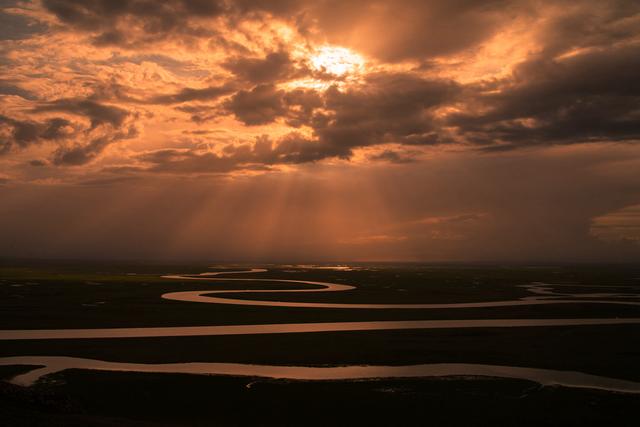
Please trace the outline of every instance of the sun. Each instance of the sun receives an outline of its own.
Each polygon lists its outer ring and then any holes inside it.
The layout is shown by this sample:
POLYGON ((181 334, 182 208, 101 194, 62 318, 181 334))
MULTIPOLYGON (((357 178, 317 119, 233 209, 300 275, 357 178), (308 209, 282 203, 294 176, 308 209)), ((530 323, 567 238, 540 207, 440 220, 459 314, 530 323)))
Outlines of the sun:
POLYGON ((317 49, 314 55, 310 59, 311 65, 315 70, 330 74, 339 77, 348 74, 353 74, 360 71, 364 66, 364 60, 361 56, 347 48, 334 46, 324 46, 317 49))

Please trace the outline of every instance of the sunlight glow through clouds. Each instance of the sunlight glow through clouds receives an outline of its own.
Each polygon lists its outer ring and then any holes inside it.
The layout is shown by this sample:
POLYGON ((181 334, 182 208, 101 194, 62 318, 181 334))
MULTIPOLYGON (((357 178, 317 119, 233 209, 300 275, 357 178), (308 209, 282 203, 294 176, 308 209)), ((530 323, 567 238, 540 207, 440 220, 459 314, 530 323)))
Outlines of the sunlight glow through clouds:
MULTIPOLYGON (((67 221, 48 221, 47 209, 30 209, 26 198, 66 200, 59 218, 94 217, 83 201, 107 193, 115 206, 103 220, 122 220, 112 227, 126 230, 127 215, 117 216, 131 203, 125 196, 138 184, 165 191, 162 200, 185 200, 174 218, 160 208, 149 212, 159 230, 170 230, 175 218, 193 219, 193 226, 175 232, 182 249, 193 247, 192 255, 208 253, 207 243, 226 233, 234 210, 245 212, 235 230, 241 243, 256 238, 255 253, 307 254, 384 258, 561 257, 612 254, 631 256, 626 248, 610 250, 590 227, 594 220, 601 235, 636 229, 625 209, 640 204, 640 147, 638 76, 640 72, 640 3, 622 0, 530 1, 302 0, 277 2, 169 0, 162 1, 41 0, 10 2, 0 9, 8 21, 25 28, 0 28, 0 92, 0 230, 22 246, 56 253, 56 227, 67 221), (479 220, 420 222, 425 218, 462 218, 468 212, 487 212, 479 220), (215 204, 195 195, 217 181, 215 204), (352 238, 365 243, 348 253, 337 241, 352 238), (370 204, 356 203, 355 193, 363 193, 370 204), (322 170, 333 178, 318 179, 322 170)), ((111 236, 92 231, 93 245, 70 239, 66 256, 109 245, 111 236)), ((130 225, 149 222, 129 209, 130 225)), ((158 249, 140 247, 131 249, 142 256, 158 249)), ((215 246, 220 253, 231 249, 215 246)))
POLYGON ((354 52, 344 47, 328 46, 323 46, 317 49, 317 53, 311 57, 311 63, 315 70, 324 72, 336 76, 342 76, 348 73, 356 73, 363 70, 365 62, 361 56, 354 52))

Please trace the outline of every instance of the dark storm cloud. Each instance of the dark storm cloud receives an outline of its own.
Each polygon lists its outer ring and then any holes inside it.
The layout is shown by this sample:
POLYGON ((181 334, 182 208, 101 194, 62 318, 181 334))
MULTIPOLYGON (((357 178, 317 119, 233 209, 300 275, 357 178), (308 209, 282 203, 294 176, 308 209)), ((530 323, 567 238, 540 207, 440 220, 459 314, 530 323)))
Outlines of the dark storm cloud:
POLYGON ((44 122, 39 122, 24 120, 17 120, 6 116, 0 115, 0 154, 7 154, 13 151, 19 150, 44 141, 58 140, 69 137, 73 132, 72 123, 65 119, 59 118, 50 119, 44 122))
POLYGON ((216 86, 199 89, 189 88, 185 88, 174 94, 160 95, 154 97, 149 100, 150 103, 157 104, 175 104, 193 101, 200 101, 213 100, 233 92, 232 86, 228 85, 221 86, 216 86))
MULTIPOLYGON (((124 22, 155 40, 177 34, 197 35, 202 21, 222 16, 240 20, 274 15, 293 22, 302 33, 312 29, 330 41, 343 44, 389 62, 410 59, 421 62, 463 51, 486 41, 517 17, 542 30, 536 35, 541 51, 515 67, 512 77, 464 86, 441 78, 425 79, 409 73, 380 73, 366 77, 366 84, 321 92, 312 90, 285 91, 273 84, 307 72, 281 47, 263 56, 232 56, 221 65, 234 74, 239 86, 250 84, 253 88, 234 92, 232 84, 196 89, 187 87, 175 93, 152 96, 143 102, 159 104, 185 104, 177 108, 192 115, 193 122, 203 123, 226 112, 247 126, 263 125, 278 121, 293 127, 308 126, 313 132, 312 138, 295 139, 285 144, 295 148, 304 140, 312 141, 309 150, 294 148, 292 158, 316 160, 333 156, 349 158, 354 148, 389 143, 420 146, 454 142, 447 126, 457 128, 457 141, 469 142, 494 151, 534 145, 567 144, 596 141, 626 141, 638 139, 638 82, 640 50, 631 41, 638 33, 638 2, 624 0, 601 2, 558 2, 565 7, 549 9, 551 3, 522 0, 475 1, 407 0, 394 2, 374 1, 281 1, 275 2, 170 0, 161 5, 147 0, 109 1, 44 0, 45 7, 70 27, 96 34, 110 43, 123 44, 129 35, 118 31, 124 22), (435 114, 437 108, 454 104, 462 111, 444 120, 435 114), (188 105, 191 101, 215 101, 233 93, 229 99, 217 105, 188 105), (571 53, 572 57, 560 56, 574 49, 588 49, 571 53)), ((135 102, 118 93, 115 99, 135 102)), ((178 65, 160 57, 170 68, 178 65)))
POLYGON ((640 12, 640 3, 634 0, 612 0, 595 2, 586 0, 579 1, 563 1, 566 8, 565 12, 545 19, 541 33, 541 41, 546 55, 558 54, 572 49, 592 47, 605 48, 623 40, 632 40, 638 35, 638 23, 637 16, 640 12))
MULTIPOLYGON (((256 138, 255 143, 231 144, 225 146, 221 153, 208 152, 197 149, 165 149, 148 152, 137 156, 136 160, 149 165, 140 171, 150 172, 177 173, 219 173, 237 170, 269 170, 274 166, 286 164, 300 164, 316 162, 328 158, 337 157, 347 159, 352 155, 350 148, 327 143, 307 137, 299 133, 292 132, 277 139, 273 139, 265 135, 256 138)), ((414 161, 413 156, 417 153, 386 150, 379 155, 373 156, 371 160, 381 160, 394 163, 409 163, 414 161)))
MULTIPOLYGON (((94 35, 94 42, 99 45, 114 45, 130 47, 176 36, 199 37, 218 37, 216 30, 202 21, 223 16, 231 22, 273 16, 288 20, 295 25, 301 34, 320 33, 334 43, 346 44, 385 60, 397 60, 428 57, 453 53, 478 44, 499 30, 501 21, 513 13, 513 8, 527 2, 511 0, 470 0, 460 1, 428 0, 403 0, 391 2, 380 0, 356 0, 347 2, 336 0, 253 1, 239 0, 171 0, 159 2, 148 0, 43 0, 44 7, 66 25, 94 35), (385 36, 379 37, 382 30, 385 36)), ((248 77, 255 83, 267 82, 255 68, 248 77)), ((246 63, 239 66, 243 69, 259 65, 246 63)), ((276 63, 282 59, 275 56, 266 60, 276 63)), ((218 42, 225 43, 224 36, 218 42)))
POLYGON ((482 144, 490 144, 497 141, 507 143, 501 148, 535 144, 567 144, 594 141, 619 141, 640 139, 640 84, 637 77, 640 73, 640 48, 634 45, 615 49, 599 50, 558 60, 543 57, 529 60, 517 66, 512 78, 487 93, 478 93, 474 101, 482 103, 484 112, 459 114, 450 117, 450 124, 457 126, 470 141, 482 144))
POLYGON ((184 150, 167 149, 143 154, 137 159, 151 165, 147 170, 152 172, 175 173, 217 173, 228 172, 236 169, 236 163, 232 160, 213 153, 198 153, 188 150, 184 150))
POLYGON ((348 45, 386 61, 413 59, 425 60, 431 57, 455 53, 478 44, 495 34, 522 5, 529 2, 514 0, 404 0, 391 2, 383 0, 359 0, 353 1, 327 0, 307 3, 308 8, 305 15, 314 23, 306 25, 315 26, 334 43, 348 45))
POLYGON ((60 146, 53 153, 52 161, 53 165, 65 165, 76 166, 85 164, 93 160, 97 156, 109 145, 115 142, 137 136, 137 130, 130 120, 136 116, 119 107, 104 104, 88 99, 61 99, 44 103, 32 109, 32 113, 62 112, 85 118, 90 122, 90 126, 84 129, 80 123, 73 123, 66 119, 56 118, 48 120, 45 126, 30 122, 19 122, 5 119, 5 123, 13 128, 12 139, 4 148, 10 149, 14 146, 22 147, 43 140, 61 140, 60 146))
MULTIPOLYGON (((314 132, 315 140, 310 148, 314 155, 300 154, 300 159, 318 160, 332 156, 349 157, 353 148, 393 142, 411 145, 430 145, 440 142, 434 131, 433 113, 436 108, 453 101, 460 92, 460 86, 448 80, 427 80, 411 74, 401 73, 380 73, 368 77, 363 84, 343 90, 333 87, 324 92, 299 89, 287 92, 278 89, 273 85, 259 85, 248 91, 238 91, 226 104, 226 109, 245 125, 263 125, 282 119, 291 126, 298 127, 304 125, 309 126, 314 132)), ((299 142, 288 141, 289 146, 298 146, 299 142)))
POLYGON ((283 116, 286 112, 286 108, 283 100, 285 92, 277 89, 274 85, 267 84, 263 85, 259 85, 248 91, 244 90, 237 92, 226 104, 227 109, 234 114, 237 119, 247 125, 260 125, 273 122, 277 118, 283 116))
POLYGON ((252 163, 256 158, 250 148, 242 149, 234 150, 235 152, 222 155, 210 152, 204 152, 187 149, 163 149, 141 154, 136 159, 149 165, 144 171, 149 172, 172 173, 176 174, 189 173, 225 173, 240 169, 267 169, 265 165, 252 163))
POLYGON ((64 112, 85 117, 90 119, 92 129, 104 124, 109 124, 116 128, 121 126, 129 115, 129 112, 121 108, 114 106, 102 104, 98 102, 86 99, 59 99, 59 100, 48 102, 34 108, 32 112, 36 113, 49 112, 64 112))
POLYGON ((31 101, 36 100, 37 96, 33 93, 23 88, 11 81, 0 79, 0 95, 13 95, 18 96, 31 101))
POLYGON ((26 39, 36 34, 44 32, 47 28, 47 26, 32 19, 24 16, 6 12, 1 8, 16 7, 18 2, 2 2, 0 5, 0 40, 19 40, 26 39))
MULTIPOLYGON (((309 73, 302 64, 296 63, 282 46, 272 46, 272 51, 261 56, 238 55, 226 59, 221 65, 234 75, 234 82, 202 88, 187 87, 174 93, 132 98, 123 87, 107 87, 88 100, 61 100, 35 107, 34 112, 58 111, 87 116, 93 129, 106 123, 122 134, 128 111, 98 102, 106 100, 143 104, 180 105, 175 108, 191 115, 193 122, 202 123, 228 113, 247 126, 265 125, 276 122, 311 131, 304 137, 297 133, 261 144, 260 152, 233 152, 233 161, 216 159, 195 149, 182 165, 193 164, 197 170, 207 157, 216 165, 223 161, 241 167, 246 162, 272 164, 312 162, 332 157, 350 158, 356 148, 390 143, 414 147, 466 141, 488 151, 503 151, 534 145, 569 144, 596 141, 631 141, 640 138, 638 122, 640 50, 632 41, 638 33, 638 19, 632 19, 640 10, 638 2, 621 0, 596 3, 585 1, 559 3, 566 7, 549 9, 547 3, 522 0, 479 1, 405 0, 396 2, 372 1, 279 1, 275 2, 171 0, 160 4, 148 0, 114 1, 45 0, 43 5, 69 27, 95 35, 100 42, 126 45, 131 37, 159 40, 176 34, 211 37, 203 22, 214 23, 214 18, 223 17, 239 21, 277 16, 294 24, 302 34, 317 35, 385 61, 413 60, 423 63, 479 45, 511 23, 510 18, 521 18, 542 30, 535 33, 541 50, 514 67, 511 77, 463 85, 442 77, 425 78, 413 73, 383 71, 363 76, 364 82, 321 90, 306 89, 286 90, 275 84, 309 73), (442 114, 438 109, 454 105, 459 112, 442 114), (197 103, 206 101, 217 101, 209 105, 197 103)), ((185 65, 168 57, 141 53, 130 57, 127 61, 151 60, 185 71, 185 65)), ((386 150, 370 159, 400 162, 411 160, 399 151, 386 150)), ((17 87, 9 85, 0 91, 23 96, 17 87)), ((88 147, 100 147, 105 144, 94 138, 88 147)), ((177 161, 175 155, 157 164, 177 161)), ((27 124, 19 132, 29 135, 27 124)), ((69 157, 84 159, 81 153, 69 157)))
POLYGON ((298 127, 311 124, 313 112, 324 105, 323 93, 310 89, 296 89, 288 91, 282 90, 271 84, 256 85, 252 90, 242 90, 233 95, 225 104, 226 110, 240 121, 247 125, 259 125, 271 123, 281 118, 285 120, 287 124, 293 127, 298 127))
POLYGON ((383 152, 373 155, 369 157, 370 160, 379 161, 385 161, 391 163, 401 164, 408 163, 416 161, 412 153, 406 153, 400 152, 393 150, 384 150, 383 152))
POLYGON ((99 29, 109 29, 122 20, 133 18, 139 18, 144 26, 144 30, 150 33, 168 33, 174 31, 192 31, 193 27, 189 28, 190 18, 211 18, 225 14, 229 15, 234 14, 246 15, 254 12, 265 12, 283 15, 294 13, 301 10, 304 5, 305 1, 283 1, 279 0, 269 1, 215 0, 166 0, 162 2, 151 0, 43 0, 43 4, 47 10, 53 13, 63 22, 83 30, 92 31, 99 29))
POLYGON ((311 89, 295 89, 288 92, 284 95, 283 100, 287 107, 287 115, 285 120, 288 125, 297 128, 303 125, 311 125, 311 121, 315 110, 323 106, 323 99, 321 95, 318 91, 311 89))
POLYGON ((329 157, 340 156, 341 152, 331 152, 330 148, 317 141, 311 140, 297 133, 291 133, 273 141, 269 136, 261 136, 257 138, 254 144, 230 144, 224 147, 221 153, 215 153, 198 149, 165 149, 152 151, 138 155, 135 159, 148 165, 141 171, 150 172, 175 173, 220 173, 238 170, 269 170, 272 166, 284 164, 297 164, 317 161, 329 157))
POLYGON ((150 42, 163 39, 178 34, 197 36, 213 35, 198 23, 191 22, 190 18, 210 18, 218 16, 225 11, 225 2, 212 0, 169 0, 161 2, 146 0, 44 0, 43 4, 47 10, 55 14, 60 21, 76 29, 96 34, 94 41, 99 45, 130 45, 135 42, 150 42), (123 24, 128 20, 130 26, 132 18, 144 33, 142 40, 131 40, 130 28, 123 24))
POLYGON ((544 18, 541 22, 539 41, 542 46, 541 51, 515 66, 511 76, 503 80, 485 82, 467 87, 465 100, 468 111, 449 116, 448 124, 458 126, 462 139, 483 146, 486 151, 502 151, 535 145, 570 144, 598 141, 637 141, 640 137, 640 85, 636 76, 640 74, 640 47, 637 42, 637 36, 640 32, 640 3, 634 1, 616 0, 604 2, 566 2, 566 8, 554 15, 544 15, 544 9, 535 9, 544 18))
POLYGON ((28 164, 33 167, 42 167, 47 166, 48 163, 46 161, 38 159, 35 159, 30 161, 29 160, 28 164))
POLYGON ((43 0, 44 8, 54 14, 59 21, 70 28, 93 35, 93 43, 98 46, 116 46, 134 49, 142 45, 150 44, 175 37, 190 38, 212 38, 218 45, 237 50, 246 50, 243 46, 225 38, 211 22, 215 19, 221 17, 232 23, 254 18, 260 15, 277 15, 283 18, 288 18, 303 11, 305 7, 305 1, 266 1, 210 0, 167 0, 160 2, 148 0, 43 0))
POLYGON ((115 142, 127 139, 134 138, 137 134, 137 129, 131 125, 128 129, 121 131, 111 132, 101 136, 93 138, 88 143, 76 143, 69 145, 65 145, 60 147, 54 152, 52 160, 53 164, 61 166, 78 166, 86 164, 95 159, 99 154, 103 152, 106 147, 115 142))
MULTIPOLYGON (((478 0, 400 0, 391 2, 384 0, 295 0, 291 1, 201 0, 170 0, 159 3, 151 0, 43 0, 44 7, 68 27, 94 35, 96 44, 130 47, 178 36, 214 38, 219 45, 234 45, 212 22, 213 18, 222 17, 235 24, 251 19, 266 20, 271 16, 287 20, 303 35, 319 37, 323 41, 350 47, 384 61, 416 60, 425 63, 434 58, 457 53, 475 47, 497 34, 516 19, 526 17, 531 24, 545 26, 541 41, 548 51, 561 51, 577 45, 606 46, 612 38, 633 37, 638 29, 625 19, 639 12, 638 2, 633 0, 588 1, 478 0), (549 17, 545 9, 558 6, 564 7, 549 17)), ((227 62, 228 68, 242 78, 256 83, 265 83, 282 76, 288 66, 286 54, 274 51, 265 58, 234 58, 227 62)))
MULTIPOLYGON (((202 124, 208 121, 216 118, 225 114, 219 110, 221 110, 218 105, 196 104, 186 105, 182 105, 175 107, 176 110, 181 111, 187 113, 191 115, 190 119, 195 123, 202 124)), ((187 133, 192 131, 186 131, 187 133)))
POLYGON ((460 87, 456 83, 446 80, 428 80, 409 74, 385 74, 370 75, 363 85, 342 91, 332 88, 327 91, 324 101, 325 113, 319 113, 313 118, 312 127, 319 140, 332 151, 341 151, 348 155, 353 148, 386 143, 395 143, 419 145, 438 142, 432 134, 436 128, 433 115, 436 108, 452 102, 460 94, 460 87))
POLYGON ((618 40, 635 38, 638 33, 638 21, 633 19, 640 11, 640 3, 634 0, 609 0, 605 1, 577 0, 540 1, 530 0, 403 0, 390 2, 383 0, 357 0, 351 1, 326 0, 307 2, 291 9, 288 14, 298 13, 299 29, 304 33, 305 25, 321 34, 333 43, 348 46, 384 61, 412 60, 427 63, 435 58, 467 51, 487 41, 522 18, 521 24, 540 29, 538 40, 547 54, 558 53, 578 47, 606 47, 618 40))
POLYGON ((263 137, 258 140, 255 146, 255 151, 259 158, 267 161, 273 164, 297 164, 315 162, 326 158, 335 157, 348 158, 350 154, 349 150, 342 147, 324 143, 320 141, 308 138, 300 134, 294 132, 283 137, 274 143, 270 139, 263 137))
POLYGON ((267 83, 273 83, 291 78, 297 71, 294 63, 287 52, 283 51, 268 53, 264 58, 242 57, 237 57, 225 62, 224 67, 233 73, 239 78, 254 84, 267 83))
POLYGON ((44 6, 62 20, 80 27, 89 29, 101 26, 105 21, 109 22, 120 17, 129 16, 136 16, 147 17, 152 21, 157 20, 159 24, 165 24, 158 27, 150 26, 149 30, 171 29, 173 25, 179 24, 179 19, 192 16, 216 16, 224 11, 224 1, 208 0, 167 0, 160 3, 150 0, 43 0, 44 6))
MULTIPOLYGON (((380 73, 368 77, 364 83, 350 89, 340 90, 334 87, 322 92, 311 89, 297 89, 286 91, 269 84, 259 85, 250 90, 240 90, 222 105, 224 109, 246 125, 263 125, 280 120, 293 127, 307 126, 314 132, 310 137, 294 132, 275 140, 265 137, 260 137, 254 145, 228 146, 225 156, 186 150, 156 152, 152 157, 142 156, 140 160, 156 164, 154 170, 193 171, 219 170, 220 166, 242 168, 247 164, 258 164, 269 165, 309 163, 333 157, 350 158, 355 148, 387 143, 398 143, 408 145, 430 145, 440 142, 434 130, 433 114, 435 109, 456 99, 462 89, 456 84, 447 80, 429 80, 407 73, 380 73), (211 166, 205 166, 209 159, 211 166)), ((378 159, 399 163, 412 161, 409 153, 398 154, 389 152, 378 159)), ((215 117, 215 108, 185 105, 179 109, 198 115, 209 112, 215 117)))

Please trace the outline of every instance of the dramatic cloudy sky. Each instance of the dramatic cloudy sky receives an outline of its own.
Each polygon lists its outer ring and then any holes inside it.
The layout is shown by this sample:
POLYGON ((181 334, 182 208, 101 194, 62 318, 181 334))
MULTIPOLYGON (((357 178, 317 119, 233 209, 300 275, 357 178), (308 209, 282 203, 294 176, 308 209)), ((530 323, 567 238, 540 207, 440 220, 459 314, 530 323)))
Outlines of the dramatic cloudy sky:
POLYGON ((294 261, 333 260, 515 261, 640 260, 640 3, 636 0, 264 0, 53 0, 0 2, 0 256, 294 261))

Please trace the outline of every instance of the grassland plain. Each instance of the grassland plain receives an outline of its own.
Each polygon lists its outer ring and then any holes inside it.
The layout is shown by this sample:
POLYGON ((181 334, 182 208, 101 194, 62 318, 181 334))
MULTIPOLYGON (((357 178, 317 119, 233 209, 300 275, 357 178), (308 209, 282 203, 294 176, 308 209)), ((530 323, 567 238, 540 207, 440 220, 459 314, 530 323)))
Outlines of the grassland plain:
MULTIPOLYGON (((526 381, 482 378, 471 381, 461 378, 312 382, 163 374, 115 373, 69 370, 50 375, 28 390, 4 382, 0 396, 0 420, 6 425, 38 425, 122 425, 345 424, 414 424, 507 425, 634 425, 630 414, 640 402, 639 396, 559 387, 541 387, 526 381)), ((636 325, 502 328, 347 332, 201 337, 9 341, 0 344, 0 357, 26 355, 63 355, 126 362, 155 363, 203 361, 312 366, 359 364, 400 365, 427 363, 482 363, 577 371, 640 382, 640 335, 636 325)), ((160 278, 163 274, 224 271, 237 265, 210 269, 205 265, 146 265, 27 263, 11 263, 0 268, 0 323, 3 329, 133 327, 419 319, 561 318, 638 317, 639 307, 590 303, 473 309, 393 310, 359 310, 237 306, 162 300, 162 293, 198 289, 290 289, 294 286, 279 283, 192 282, 160 278)), ((288 266, 264 266, 270 270, 251 277, 310 280, 354 285, 355 291, 299 294, 228 294, 234 298, 353 303, 467 302, 516 299, 531 295, 523 286, 535 282, 562 284, 565 292, 627 292, 640 289, 640 269, 636 266, 586 266, 388 265, 359 265, 348 271, 288 266)), ((28 369, 23 367, 3 367, 0 372, 4 379, 28 369)))

